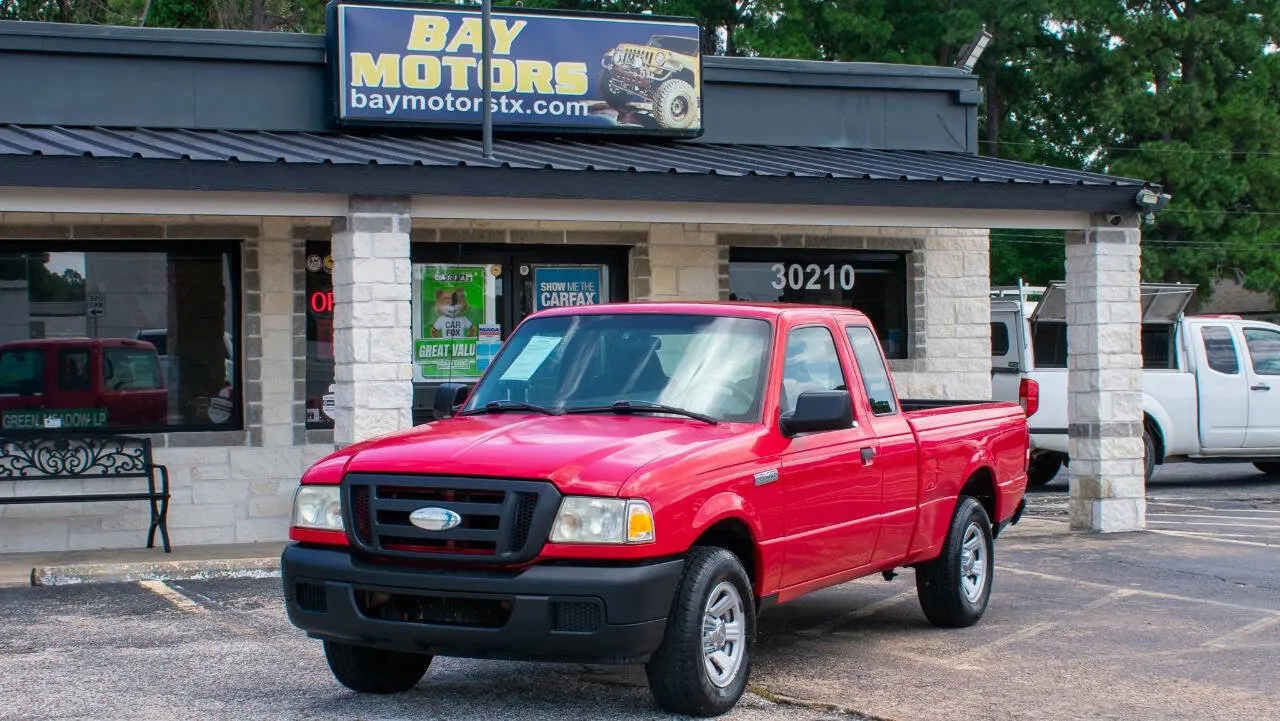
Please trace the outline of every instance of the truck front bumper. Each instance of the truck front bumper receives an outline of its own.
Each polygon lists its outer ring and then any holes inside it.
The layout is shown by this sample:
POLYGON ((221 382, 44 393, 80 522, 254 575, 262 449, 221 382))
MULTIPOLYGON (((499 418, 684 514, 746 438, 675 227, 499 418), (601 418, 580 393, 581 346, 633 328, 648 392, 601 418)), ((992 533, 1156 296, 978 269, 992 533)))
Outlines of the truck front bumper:
POLYGON ((581 565, 536 565, 521 571, 494 570, 486 571, 411 568, 366 562, 345 551, 291 544, 283 550, 281 568, 289 620, 311 637, 385 649, 445 656, 608 663, 638 663, 646 661, 662 641, 667 617, 684 562, 680 559, 625 566, 581 565))

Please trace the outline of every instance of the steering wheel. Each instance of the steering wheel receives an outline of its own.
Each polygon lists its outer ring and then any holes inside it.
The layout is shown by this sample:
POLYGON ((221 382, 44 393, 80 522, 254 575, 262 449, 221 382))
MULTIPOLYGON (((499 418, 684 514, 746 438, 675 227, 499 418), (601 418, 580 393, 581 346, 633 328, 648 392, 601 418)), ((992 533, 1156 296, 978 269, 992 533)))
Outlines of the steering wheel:
POLYGON ((735 401, 741 402, 744 409, 750 409, 756 400, 744 390, 734 383, 729 384, 721 385, 716 388, 717 395, 727 396, 735 401))

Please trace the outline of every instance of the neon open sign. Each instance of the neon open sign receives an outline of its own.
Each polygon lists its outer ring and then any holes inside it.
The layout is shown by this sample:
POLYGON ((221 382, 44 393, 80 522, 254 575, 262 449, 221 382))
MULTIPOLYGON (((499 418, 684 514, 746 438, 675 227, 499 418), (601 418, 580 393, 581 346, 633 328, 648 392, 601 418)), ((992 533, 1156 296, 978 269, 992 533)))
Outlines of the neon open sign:
POLYGON ((317 291, 312 294, 310 298, 310 306, 313 311, 318 314, 327 314, 333 312, 335 303, 333 290, 327 291, 317 291))

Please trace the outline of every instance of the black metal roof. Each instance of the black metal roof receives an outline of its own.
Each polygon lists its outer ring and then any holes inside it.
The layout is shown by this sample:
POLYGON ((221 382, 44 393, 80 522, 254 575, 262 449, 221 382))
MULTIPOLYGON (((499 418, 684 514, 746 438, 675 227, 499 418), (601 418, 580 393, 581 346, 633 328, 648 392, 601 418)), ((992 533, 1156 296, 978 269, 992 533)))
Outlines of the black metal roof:
POLYGON ((417 135, 107 128, 0 125, 0 185, 245 190, 286 190, 319 192, 561 197, 1027 209, 1131 212, 1137 189, 1153 186, 1142 181, 959 153, 667 142, 632 142, 526 138, 495 140, 493 159, 484 159, 478 138, 417 135))

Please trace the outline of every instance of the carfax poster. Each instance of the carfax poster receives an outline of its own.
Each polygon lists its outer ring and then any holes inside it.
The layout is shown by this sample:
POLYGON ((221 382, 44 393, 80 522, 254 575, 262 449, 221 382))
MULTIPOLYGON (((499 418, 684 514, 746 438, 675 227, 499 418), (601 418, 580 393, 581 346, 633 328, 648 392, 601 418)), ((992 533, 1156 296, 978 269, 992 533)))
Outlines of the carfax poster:
MULTIPOLYGON (((492 13, 492 106, 494 126, 591 130, 688 137, 702 133, 700 28, 695 22, 606 15, 578 16, 503 9, 492 13)), ((337 119, 343 123, 477 126, 482 122, 483 90, 481 15, 476 9, 448 9, 432 6, 384 6, 341 3, 331 6, 329 18, 337 119)))
POLYGON ((537 311, 555 307, 570 307, 600 304, 601 272, 599 267, 541 267, 534 270, 534 304, 537 311))
POLYGON ((420 379, 429 381, 470 380, 478 379, 496 350, 489 341, 493 333, 496 310, 496 283, 502 269, 496 265, 415 265, 414 270, 413 316, 414 320, 414 363, 418 366, 420 379))

